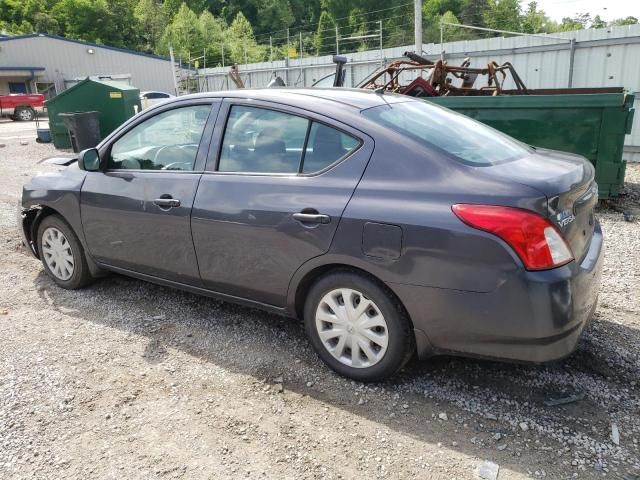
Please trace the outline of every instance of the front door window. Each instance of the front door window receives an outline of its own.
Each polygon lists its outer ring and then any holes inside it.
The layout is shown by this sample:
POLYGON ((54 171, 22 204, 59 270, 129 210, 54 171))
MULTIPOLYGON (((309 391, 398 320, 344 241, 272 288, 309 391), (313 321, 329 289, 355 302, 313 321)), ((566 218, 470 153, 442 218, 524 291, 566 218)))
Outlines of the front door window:
POLYGON ((136 126, 115 142, 111 148, 109 160, 109 169, 158 170, 193 170, 199 144, 211 107, 210 105, 195 105, 166 111, 158 114, 136 126))

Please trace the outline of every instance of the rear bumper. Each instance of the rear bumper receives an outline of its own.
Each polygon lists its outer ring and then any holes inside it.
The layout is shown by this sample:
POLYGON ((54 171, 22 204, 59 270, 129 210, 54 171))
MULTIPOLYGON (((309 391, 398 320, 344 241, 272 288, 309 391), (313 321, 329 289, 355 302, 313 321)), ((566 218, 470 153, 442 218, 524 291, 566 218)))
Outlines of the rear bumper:
POLYGON ((425 332, 431 347, 418 352, 422 357, 434 353, 449 353, 516 361, 540 363, 561 359, 574 351, 579 337, 596 308, 604 255, 602 231, 597 221, 589 249, 581 263, 574 262, 550 271, 532 272, 521 270, 505 279, 496 290, 486 293, 440 289, 394 284, 389 285, 403 302, 414 323, 415 328, 425 332))

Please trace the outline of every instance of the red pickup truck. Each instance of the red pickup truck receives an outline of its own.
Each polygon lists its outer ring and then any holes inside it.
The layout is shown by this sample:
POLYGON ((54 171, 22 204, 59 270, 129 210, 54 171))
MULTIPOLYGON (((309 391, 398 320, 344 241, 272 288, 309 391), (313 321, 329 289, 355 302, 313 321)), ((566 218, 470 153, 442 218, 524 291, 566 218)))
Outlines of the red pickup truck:
POLYGON ((36 116, 36 112, 43 112, 45 97, 41 94, 11 94, 9 95, 0 95, 0 117, 8 117, 15 121, 32 121, 36 116))

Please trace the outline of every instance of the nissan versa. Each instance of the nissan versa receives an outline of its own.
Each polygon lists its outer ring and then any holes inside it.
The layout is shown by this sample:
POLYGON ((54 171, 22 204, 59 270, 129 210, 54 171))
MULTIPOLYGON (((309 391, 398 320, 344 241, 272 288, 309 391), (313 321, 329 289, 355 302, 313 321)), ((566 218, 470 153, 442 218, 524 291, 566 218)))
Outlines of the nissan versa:
POLYGON ((594 215, 597 193, 593 166, 580 156, 532 148, 466 117, 421 100, 391 94, 341 89, 268 89, 200 94, 173 99, 139 113, 94 148, 81 152, 77 162, 53 174, 34 177, 23 189, 21 218, 24 240, 58 286, 71 289, 81 288, 107 270, 304 319, 310 342, 329 368, 354 379, 368 382, 390 377, 415 354, 421 357, 444 353, 530 362, 554 361, 571 353, 596 306, 603 256, 603 236, 594 215))

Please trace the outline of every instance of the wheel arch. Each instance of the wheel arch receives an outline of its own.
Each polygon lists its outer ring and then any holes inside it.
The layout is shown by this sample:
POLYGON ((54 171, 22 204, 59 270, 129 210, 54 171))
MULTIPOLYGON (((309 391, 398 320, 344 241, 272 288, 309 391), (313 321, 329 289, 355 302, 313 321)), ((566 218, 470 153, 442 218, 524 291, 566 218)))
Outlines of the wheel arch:
POLYGON ((304 319, 304 303, 309 291, 315 282, 324 276, 337 271, 346 271, 360 274, 374 281, 390 294, 409 320, 415 334, 415 345, 417 353, 420 358, 425 358, 434 354, 434 349, 425 331, 416 327, 415 323, 401 298, 388 284, 371 272, 363 265, 357 265, 345 259, 334 259, 330 261, 320 262, 321 256, 313 260, 298 270, 291 281, 287 301, 287 308, 292 316, 300 320, 304 319))
MULTIPOLYGON (((58 215, 64 219, 64 216, 57 210, 47 205, 35 205, 25 212, 25 216, 23 220, 23 226, 25 237, 35 256, 40 259, 40 253, 38 250, 37 233, 42 220, 47 217, 53 215, 58 215)), ((69 223, 66 219, 65 222, 69 223)))
POLYGON ((95 277, 102 276, 105 272, 97 265, 88 252, 84 239, 83 232, 78 232, 70 221, 58 210, 46 204, 39 204, 33 206, 25 212, 25 216, 23 220, 23 226, 24 234, 29 246, 36 258, 41 259, 40 253, 38 250, 38 242, 37 237, 38 231, 43 220, 48 217, 54 215, 58 215, 67 225, 77 237, 84 250, 84 255, 91 274, 95 277))

